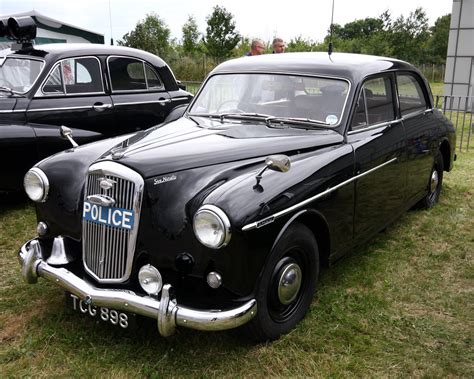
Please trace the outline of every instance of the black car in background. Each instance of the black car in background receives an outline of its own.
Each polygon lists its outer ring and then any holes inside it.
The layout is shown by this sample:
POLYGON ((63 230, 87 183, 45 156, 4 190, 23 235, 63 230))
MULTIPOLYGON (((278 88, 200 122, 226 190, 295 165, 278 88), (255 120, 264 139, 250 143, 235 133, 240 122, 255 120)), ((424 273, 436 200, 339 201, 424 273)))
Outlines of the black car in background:
POLYGON ((25 176, 25 191, 36 203, 38 236, 20 247, 19 255, 24 279, 33 284, 41 276, 65 289, 74 309, 126 329, 130 313, 154 318, 163 337, 172 334, 177 326, 206 330, 219 330, 242 326, 257 340, 272 340, 292 329, 304 316, 312 303, 321 264, 330 264, 384 228, 412 206, 432 207, 439 199, 444 171, 451 171, 455 155, 455 128, 434 106, 429 86, 418 70, 406 62, 388 58, 350 54, 292 53, 234 59, 218 66, 209 76, 181 118, 127 137, 123 136, 66 150, 35 165, 25 176))
POLYGON ((167 64, 157 56, 137 49, 91 44, 54 44, 33 46, 29 44, 16 51, 5 50, 0 53, 0 191, 21 191, 23 178, 27 170, 38 161, 69 146, 69 142, 60 136, 60 125, 70 128, 79 144, 145 129, 163 122, 173 109, 189 102, 193 95, 181 88, 167 64))

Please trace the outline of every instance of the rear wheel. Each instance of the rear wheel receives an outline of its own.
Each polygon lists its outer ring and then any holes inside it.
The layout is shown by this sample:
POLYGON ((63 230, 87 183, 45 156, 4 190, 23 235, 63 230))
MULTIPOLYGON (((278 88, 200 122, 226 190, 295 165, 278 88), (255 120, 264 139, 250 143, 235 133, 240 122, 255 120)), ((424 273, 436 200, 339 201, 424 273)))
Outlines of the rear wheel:
POLYGON ((274 248, 266 263, 258 283, 256 296, 258 308, 257 314, 245 327, 254 339, 260 341, 273 340, 291 330, 305 315, 311 303, 316 286, 319 272, 319 259, 317 243, 313 234, 305 225, 295 223, 287 229, 274 248))
POLYGON ((433 165, 430 175, 428 186, 428 192, 426 196, 420 201, 419 206, 423 208, 427 209, 432 207, 438 202, 442 187, 443 173, 444 167, 442 153, 438 152, 433 165))

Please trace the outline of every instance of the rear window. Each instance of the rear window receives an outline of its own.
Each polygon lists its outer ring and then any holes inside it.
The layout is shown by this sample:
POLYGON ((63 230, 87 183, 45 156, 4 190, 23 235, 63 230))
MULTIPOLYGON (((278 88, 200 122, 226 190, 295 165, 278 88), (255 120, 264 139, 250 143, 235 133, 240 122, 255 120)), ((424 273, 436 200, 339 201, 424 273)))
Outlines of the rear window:
POLYGON ((413 75, 405 74, 397 74, 397 83, 399 100, 400 104, 400 108, 402 116, 415 112, 427 109, 426 108, 426 102, 423 91, 420 84, 417 80, 413 75))

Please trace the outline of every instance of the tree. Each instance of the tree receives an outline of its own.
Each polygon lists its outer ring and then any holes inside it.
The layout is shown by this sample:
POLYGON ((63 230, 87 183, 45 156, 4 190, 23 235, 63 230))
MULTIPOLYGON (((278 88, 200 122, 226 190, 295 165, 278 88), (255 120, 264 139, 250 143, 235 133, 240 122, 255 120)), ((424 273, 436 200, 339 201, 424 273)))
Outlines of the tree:
POLYGON ((159 56, 165 57, 169 54, 170 48, 170 30, 164 22, 154 13, 147 15, 145 19, 137 24, 134 30, 128 33, 123 36, 123 41, 118 41, 118 45, 132 47, 144 50, 159 56))
POLYGON ((193 16, 189 16, 188 19, 182 28, 183 37, 182 44, 184 52, 188 54, 194 54, 198 50, 199 38, 199 33, 197 23, 193 16))
POLYGON ((441 63, 445 63, 447 54, 448 43, 450 23, 451 19, 451 15, 447 14, 438 18, 435 22, 434 26, 430 28, 431 34, 430 38, 428 42, 428 50, 431 56, 431 62, 440 64, 441 63))
POLYGON ((204 41, 205 48, 210 56, 220 59, 229 57, 232 53, 232 50, 236 47, 240 40, 240 36, 236 29, 232 14, 223 7, 215 6, 211 15, 206 18, 207 23, 206 34, 204 41))

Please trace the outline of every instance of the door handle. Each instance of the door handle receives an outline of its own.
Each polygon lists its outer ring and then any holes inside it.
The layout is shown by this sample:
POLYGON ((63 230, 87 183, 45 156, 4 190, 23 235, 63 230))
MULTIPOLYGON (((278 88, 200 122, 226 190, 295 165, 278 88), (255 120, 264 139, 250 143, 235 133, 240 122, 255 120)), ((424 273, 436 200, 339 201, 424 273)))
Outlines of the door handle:
POLYGON ((108 109, 112 107, 112 105, 111 104, 95 103, 92 107, 95 111, 100 112, 105 111, 103 110, 108 109))
POLYGON ((158 103, 164 106, 166 104, 171 102, 171 99, 160 98, 159 100, 158 98, 158 103))

